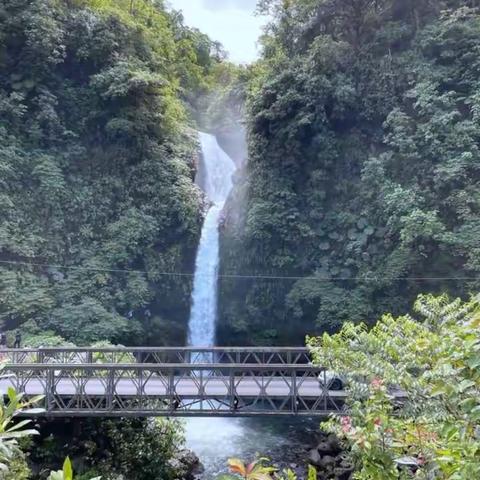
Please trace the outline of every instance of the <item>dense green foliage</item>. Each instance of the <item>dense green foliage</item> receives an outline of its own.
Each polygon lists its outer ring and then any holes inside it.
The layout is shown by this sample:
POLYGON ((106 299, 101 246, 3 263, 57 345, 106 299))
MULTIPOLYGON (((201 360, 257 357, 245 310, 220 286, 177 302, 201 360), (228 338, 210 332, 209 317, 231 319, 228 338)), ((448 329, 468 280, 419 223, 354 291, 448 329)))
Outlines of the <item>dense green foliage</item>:
POLYGON ((368 321, 385 311, 404 312, 418 293, 426 291, 463 295, 478 288, 478 282, 465 280, 480 276, 479 157, 480 126, 478 89, 480 74, 480 18, 474 2, 457 0, 428 1, 380 0, 265 0, 260 3, 274 18, 263 40, 264 54, 248 87, 249 168, 237 190, 237 197, 245 200, 245 209, 229 221, 223 240, 222 267, 225 273, 307 276, 317 280, 225 280, 222 285, 220 339, 227 341, 235 335, 238 342, 300 343, 305 333, 337 330, 345 320, 368 321))
POLYGON ((26 419, 16 422, 14 417, 22 410, 26 409, 39 400, 38 396, 28 401, 23 400, 23 395, 17 393, 10 387, 0 398, 0 478, 8 480, 15 478, 19 480, 25 478, 26 465, 24 456, 18 441, 22 439, 38 433, 31 426, 32 420, 26 419))
POLYGON ((72 420, 68 419, 59 421, 45 421, 40 423, 40 436, 36 438, 30 449, 29 459, 37 471, 48 471, 61 465, 65 456, 69 455, 77 473, 86 479, 99 475, 105 480, 122 477, 128 479, 145 480, 156 479, 173 480, 178 474, 173 459, 182 449, 184 439, 182 426, 178 421, 163 419, 113 419, 109 420, 91 419, 72 420))
POLYGON ((0 6, 0 256, 1 262, 22 262, 27 265, 0 264, 0 317, 8 330, 30 321, 24 332, 45 331, 82 345, 101 339, 131 343, 183 342, 192 282, 160 274, 166 271, 191 271, 200 227, 200 195, 192 180, 195 175, 196 137, 187 128, 187 110, 195 109, 194 99, 209 88, 208 82, 221 57, 219 46, 197 31, 185 27, 179 14, 167 12, 161 0, 4 0, 0 6), (151 320, 144 315, 147 306, 153 314, 151 320), (133 319, 126 318, 129 310, 134 312, 133 319), (115 270, 136 270, 126 274, 115 270))
POLYGON ((350 443, 357 467, 358 480, 413 478, 406 472, 401 476, 397 467, 400 458, 417 470, 415 479, 458 480, 480 477, 480 372, 479 301, 475 300, 465 304, 458 300, 452 302, 445 296, 439 297, 421 296, 416 303, 415 310, 422 317, 420 322, 408 315, 398 318, 386 314, 370 332, 365 325, 345 324, 339 334, 328 335, 309 341, 316 361, 347 378, 351 416, 333 420, 329 426, 350 443), (392 393, 401 390, 408 398, 400 403, 394 400, 392 393))

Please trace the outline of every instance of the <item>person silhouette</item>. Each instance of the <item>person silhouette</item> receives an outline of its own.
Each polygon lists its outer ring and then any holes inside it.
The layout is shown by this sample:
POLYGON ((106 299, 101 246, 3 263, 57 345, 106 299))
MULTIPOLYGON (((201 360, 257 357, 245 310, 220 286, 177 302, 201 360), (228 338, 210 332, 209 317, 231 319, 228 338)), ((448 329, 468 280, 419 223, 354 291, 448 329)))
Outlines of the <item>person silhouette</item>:
POLYGON ((20 332, 17 332, 15 336, 14 347, 16 349, 22 348, 21 347, 22 337, 20 332))

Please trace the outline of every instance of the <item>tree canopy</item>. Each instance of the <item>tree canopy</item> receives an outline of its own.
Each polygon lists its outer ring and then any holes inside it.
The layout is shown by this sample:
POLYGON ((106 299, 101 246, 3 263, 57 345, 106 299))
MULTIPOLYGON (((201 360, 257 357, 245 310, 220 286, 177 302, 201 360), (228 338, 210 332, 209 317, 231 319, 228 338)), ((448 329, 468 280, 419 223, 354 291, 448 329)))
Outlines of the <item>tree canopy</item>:
POLYGON ((190 280, 161 276, 161 272, 191 271, 201 223, 201 195, 193 181, 196 169, 197 143, 189 113, 196 109, 195 98, 210 89, 215 67, 223 58, 220 46, 198 31, 185 27, 180 13, 167 11, 163 1, 131 0, 5 0, 0 6, 0 261, 0 315, 5 329, 13 329, 29 321, 23 331, 46 331, 83 345, 100 339, 136 343, 183 342, 189 307, 190 280), (148 306, 154 315, 150 321, 143 313, 148 306))
POLYGON ((478 396, 480 385, 480 339, 477 331, 480 324, 478 298, 463 304, 459 299, 452 301, 445 295, 438 298, 422 295, 415 304, 415 317, 408 315, 397 318, 387 314, 369 331, 365 325, 345 324, 339 333, 310 339, 310 346, 316 362, 336 372, 347 380, 349 416, 333 420, 326 428, 331 428, 350 444, 356 463, 356 479, 387 479, 412 478, 409 471, 400 472, 398 467, 405 464, 416 470, 415 478, 445 480, 476 478, 480 473, 480 404, 478 396), (395 391, 407 397, 399 401, 394 398, 395 391))
POLYGON ((474 2, 459 1, 327 0, 264 0, 260 6, 274 17, 263 39, 263 55, 249 84, 247 116, 250 162, 236 190, 247 204, 227 225, 223 241, 223 272, 295 277, 300 280, 224 280, 221 328, 223 340, 235 335, 244 342, 254 337, 256 343, 301 341, 305 333, 337 330, 345 320, 366 321, 386 311, 405 312, 418 293, 426 291, 464 295, 479 289, 479 146, 478 98, 480 18, 474 2))

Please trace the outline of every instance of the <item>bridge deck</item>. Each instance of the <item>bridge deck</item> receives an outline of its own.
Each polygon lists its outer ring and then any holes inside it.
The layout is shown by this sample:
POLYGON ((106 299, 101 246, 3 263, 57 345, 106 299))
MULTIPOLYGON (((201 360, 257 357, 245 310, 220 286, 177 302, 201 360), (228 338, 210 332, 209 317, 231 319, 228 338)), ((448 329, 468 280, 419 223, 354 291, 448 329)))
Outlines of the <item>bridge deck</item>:
MULTIPOLYGON (((255 380, 235 377, 234 380, 237 397, 255 397, 262 394, 272 398, 290 398, 292 386, 289 382, 282 379, 276 379, 259 377, 255 380)), ((230 393, 227 379, 215 378, 203 383, 203 398, 214 398, 226 396, 230 393)), ((143 383, 142 394, 147 397, 170 397, 169 388, 162 379, 151 378, 143 383)), ((199 395, 200 385, 196 379, 189 379, 174 377, 176 395, 183 397, 194 397, 199 395)), ((83 378, 81 382, 81 394, 88 396, 99 396, 107 394, 107 383, 101 379, 83 378)), ((55 384, 55 395, 70 396, 79 394, 79 379, 59 379, 55 384)), ((323 395, 323 391, 318 380, 308 378, 298 389, 297 394, 304 398, 316 398, 323 395)), ((139 386, 137 380, 121 379, 115 383, 115 394, 125 397, 130 396, 136 397, 139 393, 139 386)), ((46 395, 46 377, 31 379, 24 383, 23 392, 28 395, 46 395)), ((8 387, 16 388, 17 382, 13 379, 0 380, 0 391, 5 393, 8 387)), ((330 391, 329 395, 336 398, 345 398, 345 393, 341 391, 330 391)))
POLYGON ((341 413, 346 396, 344 392, 330 391, 325 387, 326 381, 320 382, 318 376, 325 375, 324 370, 308 365, 186 364, 8 364, 3 373, 9 377, 0 379, 0 392, 12 387, 28 396, 44 395, 43 405, 44 411, 34 413, 52 416, 191 416, 316 415, 324 416, 334 411, 341 413))

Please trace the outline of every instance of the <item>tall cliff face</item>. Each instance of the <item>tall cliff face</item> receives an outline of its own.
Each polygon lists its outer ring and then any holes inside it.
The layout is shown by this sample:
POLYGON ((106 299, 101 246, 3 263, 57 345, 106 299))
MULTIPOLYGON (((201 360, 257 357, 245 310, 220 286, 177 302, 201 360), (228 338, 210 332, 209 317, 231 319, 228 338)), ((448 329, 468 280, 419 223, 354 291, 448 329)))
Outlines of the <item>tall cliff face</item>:
POLYGON ((219 335, 226 341, 262 343, 302 343, 305 334, 333 330, 346 320, 370 322, 385 311, 404 312, 418 292, 444 292, 465 295, 478 288, 480 245, 478 241, 480 203, 477 193, 480 177, 478 102, 476 91, 480 72, 478 60, 471 54, 480 46, 480 18, 477 10, 466 7, 466 2, 402 2, 386 0, 376 2, 328 0, 324 2, 264 3, 276 15, 269 35, 264 40, 264 57, 251 84, 248 106, 249 164, 234 193, 246 208, 232 216, 225 226, 222 269, 246 275, 308 277, 304 279, 244 279, 224 281, 219 335))

